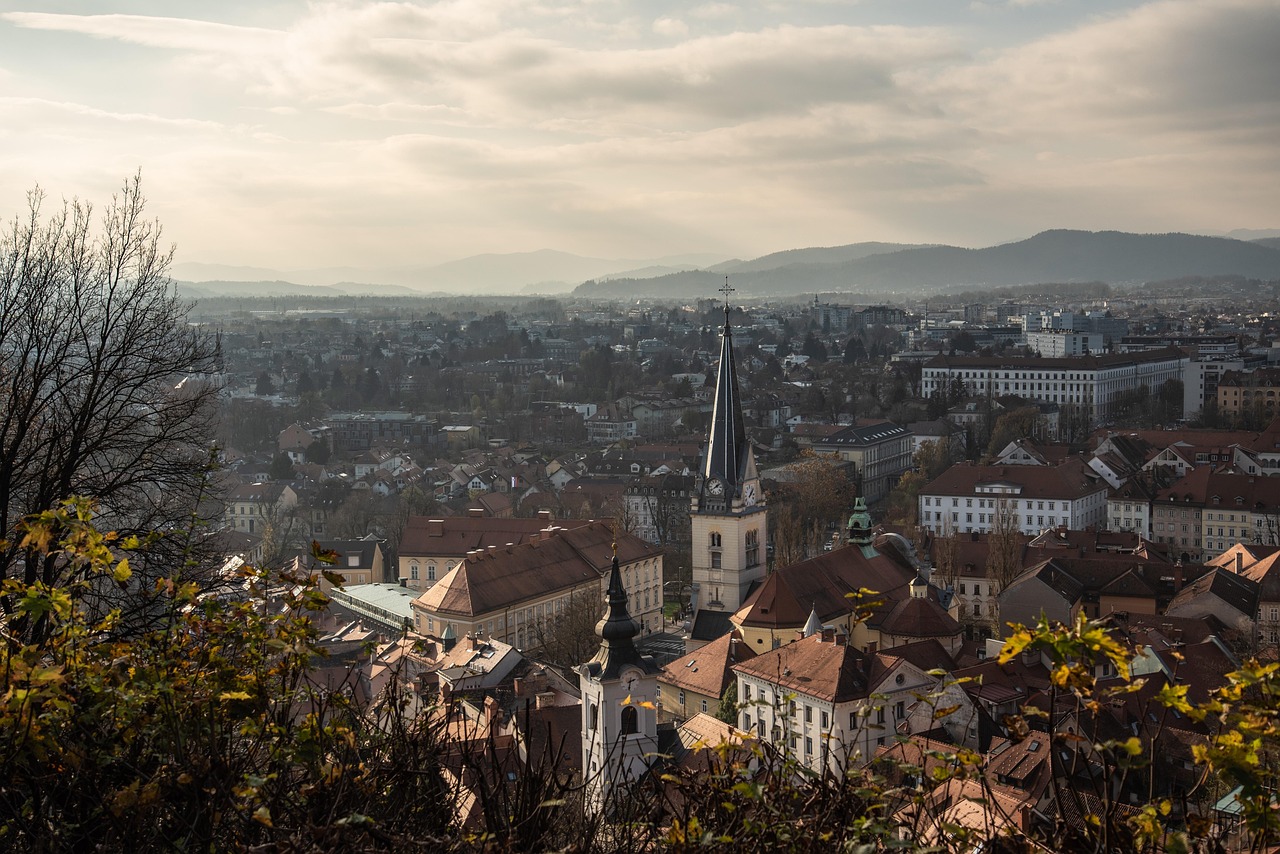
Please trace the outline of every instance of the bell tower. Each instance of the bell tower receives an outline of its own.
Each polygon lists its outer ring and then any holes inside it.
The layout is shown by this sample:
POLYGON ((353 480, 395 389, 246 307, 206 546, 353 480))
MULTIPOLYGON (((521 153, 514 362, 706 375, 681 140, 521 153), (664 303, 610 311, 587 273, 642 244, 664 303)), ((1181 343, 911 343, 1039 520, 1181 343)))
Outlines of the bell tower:
POLYGON ((747 438, 736 371, 728 297, 734 291, 725 281, 725 317, 713 412, 708 437, 691 503, 693 609, 732 612, 740 609, 754 583, 764 578, 766 564, 767 514, 754 456, 747 438))
POLYGON ((652 658, 639 652, 633 642, 641 629, 628 612, 628 599, 622 580, 615 543, 606 596, 607 611, 596 626, 596 633, 601 639, 600 647, 592 659, 578 668, 582 705, 582 751, 588 810, 598 813, 607 809, 612 798, 621 796, 626 786, 644 774, 657 751, 657 679, 660 669, 652 658))

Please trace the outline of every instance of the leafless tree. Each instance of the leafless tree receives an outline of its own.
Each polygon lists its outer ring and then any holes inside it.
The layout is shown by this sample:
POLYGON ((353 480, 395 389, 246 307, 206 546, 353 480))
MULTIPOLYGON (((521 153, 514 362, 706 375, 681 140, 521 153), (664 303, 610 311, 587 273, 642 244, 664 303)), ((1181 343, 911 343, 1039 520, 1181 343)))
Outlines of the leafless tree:
MULTIPOLYGON (((161 226, 144 218, 145 203, 138 175, 128 180, 96 222, 92 205, 76 200, 48 213, 42 190, 29 192, 27 211, 0 228, 0 514, 5 528, 0 556, 0 577, 21 577, 26 582, 58 580, 65 566, 55 559, 24 553, 13 526, 24 516, 50 508, 73 494, 96 500, 103 526, 128 532, 163 531, 171 543, 184 539, 176 533, 191 530, 196 503, 207 480, 219 350, 214 335, 187 322, 189 306, 176 297, 168 273, 174 250, 160 247, 161 226)), ((171 562, 163 547, 151 552, 171 562)))

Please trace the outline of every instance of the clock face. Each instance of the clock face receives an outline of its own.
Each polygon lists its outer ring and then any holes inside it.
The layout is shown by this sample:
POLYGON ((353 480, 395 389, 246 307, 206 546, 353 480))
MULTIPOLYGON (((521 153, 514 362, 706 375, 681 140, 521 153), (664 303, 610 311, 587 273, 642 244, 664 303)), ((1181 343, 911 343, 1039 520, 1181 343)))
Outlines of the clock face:
POLYGON ((719 496, 723 494, 724 488, 723 482, 716 478, 712 478, 707 485, 707 491, 710 495, 719 496))
POLYGON ((756 502, 756 490, 754 484, 749 484, 745 486, 743 495, 744 503, 749 506, 754 506, 756 502))

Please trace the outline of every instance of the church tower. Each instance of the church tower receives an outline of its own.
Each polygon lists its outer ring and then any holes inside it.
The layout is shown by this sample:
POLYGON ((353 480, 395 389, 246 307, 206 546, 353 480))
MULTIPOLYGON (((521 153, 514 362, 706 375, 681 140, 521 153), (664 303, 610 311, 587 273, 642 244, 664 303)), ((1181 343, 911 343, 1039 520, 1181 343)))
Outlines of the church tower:
POLYGON ((633 641, 641 629, 627 610, 628 599, 622 580, 615 544, 606 597, 607 612, 597 624, 596 633, 601 639, 599 650, 591 660, 578 668, 582 702, 582 750, 588 809, 597 812, 607 809, 611 798, 619 796, 618 790, 643 776, 657 752, 657 679, 660 669, 651 657, 639 653, 633 641))
POLYGON ((761 492, 755 458, 747 439, 736 372, 729 314, 728 295, 733 292, 725 281, 725 318, 714 405, 708 439, 691 504, 693 610, 733 612, 740 608, 750 592, 752 584, 764 578, 767 532, 767 513, 761 492))

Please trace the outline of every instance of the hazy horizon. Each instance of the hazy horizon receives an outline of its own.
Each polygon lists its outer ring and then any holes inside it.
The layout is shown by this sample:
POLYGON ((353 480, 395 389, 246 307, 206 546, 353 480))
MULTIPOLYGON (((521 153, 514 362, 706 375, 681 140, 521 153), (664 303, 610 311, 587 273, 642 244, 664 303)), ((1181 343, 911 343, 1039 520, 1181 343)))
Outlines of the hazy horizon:
POLYGON ((1215 234, 1280 227, 1278 157, 1280 4, 1272 0, 1070 3, 1051 0, 674 4, 460 0, 433 3, 141 0, 39 4, 0 0, 0 214, 11 217, 37 182, 55 202, 74 195, 101 202, 139 167, 151 208, 179 249, 178 262, 291 270, 431 266, 479 255, 555 250, 591 258, 644 260, 694 254, 746 259, 785 249, 875 241, 990 246, 1053 228, 1215 234))

